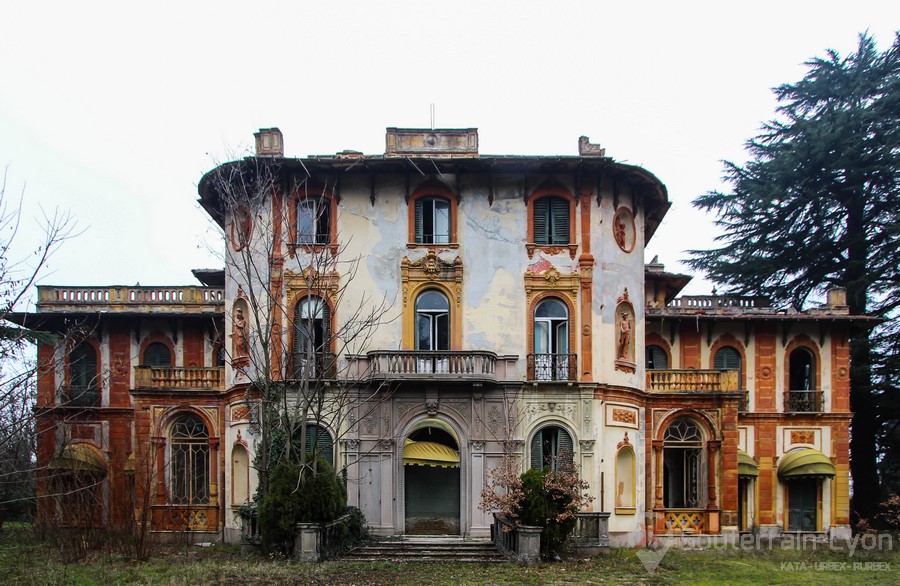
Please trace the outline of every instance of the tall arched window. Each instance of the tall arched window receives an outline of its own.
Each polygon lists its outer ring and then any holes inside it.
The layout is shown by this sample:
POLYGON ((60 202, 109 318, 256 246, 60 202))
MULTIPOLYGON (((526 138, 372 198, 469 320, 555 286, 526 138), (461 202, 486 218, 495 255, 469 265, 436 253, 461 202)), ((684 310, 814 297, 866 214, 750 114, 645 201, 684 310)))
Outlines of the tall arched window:
POLYGON ((197 414, 188 413, 178 417, 172 425, 169 438, 170 450, 170 490, 172 503, 178 505, 208 504, 209 498, 209 463, 210 453, 208 428, 197 414))
POLYGON ((450 243, 451 225, 451 206, 449 200, 438 197, 423 197, 415 201, 415 215, 414 222, 415 242, 419 244, 441 244, 450 243))
POLYGON ((570 216, 569 201, 560 197, 548 196, 535 200, 533 206, 533 235, 534 243, 540 245, 561 245, 570 243, 570 229, 569 222, 570 216))
POLYGON ((540 302, 535 308, 533 321, 534 335, 533 375, 532 380, 568 380, 575 372, 574 364, 570 364, 569 343, 569 330, 568 309, 565 303, 556 298, 547 298, 540 302))
POLYGON ((742 389, 741 378, 742 366, 740 353, 733 347, 729 346, 725 346, 717 350, 714 356, 714 363, 713 368, 719 370, 734 370, 738 372, 738 390, 742 389))
POLYGON ((668 508, 700 508, 704 506, 703 485, 701 481, 703 477, 703 437, 697 424, 689 418, 679 416, 664 431, 664 506, 668 508))
POLYGON ((659 369, 662 370, 668 369, 668 356, 665 350, 661 346, 655 345, 648 345, 646 348, 646 368, 653 370, 659 369))
POLYGON ((307 426, 306 435, 305 450, 306 454, 323 460, 333 467, 334 465, 334 444, 330 433, 324 427, 310 422, 307 426))
POLYGON ((93 346, 86 342, 82 342, 73 349, 69 356, 69 404, 76 406, 94 406, 98 404, 100 381, 98 376, 97 355, 93 346))
POLYGON ((329 350, 331 333, 329 308, 327 304, 322 298, 315 296, 307 296, 300 300, 296 307, 294 317, 294 328, 295 332, 293 365, 295 378, 324 378, 331 363, 329 350))
POLYGON ((816 386, 816 363, 814 354, 807 347, 798 347, 791 352, 789 358, 789 390, 788 388, 786 410, 790 411, 811 412, 821 411, 823 407, 820 400, 820 394, 816 386))
POLYGON ((160 342, 153 342, 145 348, 142 364, 145 366, 160 367, 168 367, 172 365, 171 354, 169 348, 164 344, 160 342))
POLYGON ((450 350, 450 305, 447 297, 441 292, 430 288, 417 297, 415 305, 415 338, 416 350, 450 350))
POLYGON ((548 425, 538 430, 532 438, 531 445, 530 464, 532 468, 542 469, 549 466, 552 470, 557 471, 560 464, 567 465, 572 465, 574 460, 574 444, 571 435, 561 427, 553 425, 548 425))

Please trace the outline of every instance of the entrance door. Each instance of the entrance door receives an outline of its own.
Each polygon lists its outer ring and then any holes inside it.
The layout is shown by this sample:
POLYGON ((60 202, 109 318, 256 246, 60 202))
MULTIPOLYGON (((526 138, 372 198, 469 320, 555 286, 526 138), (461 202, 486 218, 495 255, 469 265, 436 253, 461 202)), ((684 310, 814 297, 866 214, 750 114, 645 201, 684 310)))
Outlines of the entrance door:
POLYGON ((452 435, 439 427, 424 427, 416 430, 409 435, 404 448, 405 506, 405 533, 413 535, 459 535, 461 530, 460 515, 460 486, 461 480, 458 444, 452 435))
POLYGON ((818 483, 814 477, 788 481, 788 504, 789 508, 788 525, 788 531, 818 531, 818 483))

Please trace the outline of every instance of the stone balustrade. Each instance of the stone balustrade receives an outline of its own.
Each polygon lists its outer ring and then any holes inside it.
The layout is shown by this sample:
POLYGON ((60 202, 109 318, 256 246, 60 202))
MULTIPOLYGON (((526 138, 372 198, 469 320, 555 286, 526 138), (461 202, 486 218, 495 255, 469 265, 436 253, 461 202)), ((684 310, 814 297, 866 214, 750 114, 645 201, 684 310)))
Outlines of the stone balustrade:
POLYGON ((134 366, 135 389, 172 389, 195 390, 224 390, 224 367, 170 367, 134 366))
POLYGON ((646 370, 646 387, 649 392, 695 392, 699 391, 714 392, 739 391, 739 374, 737 370, 683 369, 661 369, 657 370, 646 370))

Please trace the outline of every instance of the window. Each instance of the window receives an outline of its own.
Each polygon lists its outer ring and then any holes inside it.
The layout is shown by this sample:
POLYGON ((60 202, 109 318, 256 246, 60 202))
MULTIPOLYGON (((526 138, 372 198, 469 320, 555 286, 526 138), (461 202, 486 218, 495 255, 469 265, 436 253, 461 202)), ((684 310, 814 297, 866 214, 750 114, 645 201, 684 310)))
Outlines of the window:
POLYGON ((423 292, 417 297, 415 305, 415 350, 450 350, 450 339, 449 302, 447 296, 437 290, 431 289, 423 292))
POLYGON ((574 460, 574 445, 571 435, 561 427, 552 425, 544 427, 536 432, 532 438, 531 445, 531 467, 542 469, 549 466, 552 470, 557 471, 560 464, 572 465, 574 460))
POLYGON ((313 378, 322 378, 330 362, 329 356, 331 330, 330 325, 330 314, 328 305, 322 298, 315 296, 306 296, 297 303, 294 319, 295 338, 294 343, 294 378, 301 378, 305 376, 313 378))
POLYGON ((533 380, 569 380, 570 374, 574 374, 574 365, 570 363, 568 310, 565 303, 556 298, 546 298, 536 306, 534 313, 533 328, 534 351, 533 358, 533 380))
POLYGON ((713 368, 719 370, 734 370, 738 372, 738 390, 742 389, 741 378, 742 367, 741 362, 741 354, 733 347, 729 346, 725 346, 716 351, 713 362, 714 362, 713 368))
POLYGON ((306 431, 305 453, 309 455, 314 456, 325 461, 333 467, 334 465, 334 446, 332 438, 329 432, 323 427, 313 423, 308 423, 306 431))
POLYGON ((571 203, 564 198, 550 196, 537 199, 533 204, 533 240, 536 245, 562 245, 570 243, 570 228, 569 224, 570 214, 569 207, 571 203))
POLYGON ((680 417, 672 422, 666 429, 664 436, 663 476, 664 480, 664 506, 668 508, 699 508, 703 506, 703 486, 701 482, 703 464, 703 440, 699 427, 688 418, 680 417))
POLYGON ((415 243, 420 244, 445 244, 450 243, 450 213, 451 209, 450 202, 446 199, 434 197, 426 197, 415 200, 415 243))
POLYGON ((303 199, 297 203, 297 244, 314 245, 329 244, 330 240, 330 202, 325 199, 303 199))
POLYGON ((180 415, 172 426, 170 434, 170 487, 172 503, 178 505, 186 505, 207 504, 209 500, 209 434, 206 426, 198 415, 192 414, 180 415))
POLYGON ((160 342, 153 342, 147 346, 144 352, 143 365, 145 366, 158 367, 167 367, 171 366, 171 354, 169 348, 164 344, 160 342))
POLYGON ((86 342, 82 342, 73 349, 69 356, 69 404, 76 406, 96 406, 99 398, 99 385, 96 350, 92 345, 86 342))
POLYGON ((799 347, 789 353, 789 368, 788 378, 789 388, 786 394, 787 403, 785 410, 799 412, 815 412, 822 411, 824 407, 821 403, 822 395, 816 387, 816 362, 815 357, 810 349, 805 347, 799 347))
POLYGON ((653 370, 663 370, 668 369, 668 356, 665 350, 661 347, 657 345, 648 345, 646 348, 646 368, 653 370))

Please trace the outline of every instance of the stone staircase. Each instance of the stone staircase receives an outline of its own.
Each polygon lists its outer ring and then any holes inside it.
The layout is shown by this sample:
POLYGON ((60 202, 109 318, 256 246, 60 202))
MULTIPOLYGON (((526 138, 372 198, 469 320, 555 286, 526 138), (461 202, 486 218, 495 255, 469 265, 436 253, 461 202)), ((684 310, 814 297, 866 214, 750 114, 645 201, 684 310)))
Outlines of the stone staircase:
POLYGON ((353 561, 433 562, 437 561, 483 563, 493 563, 508 562, 507 558, 499 552, 491 540, 474 540, 451 536, 429 537, 420 537, 416 536, 379 540, 353 549, 341 556, 342 560, 353 561))

